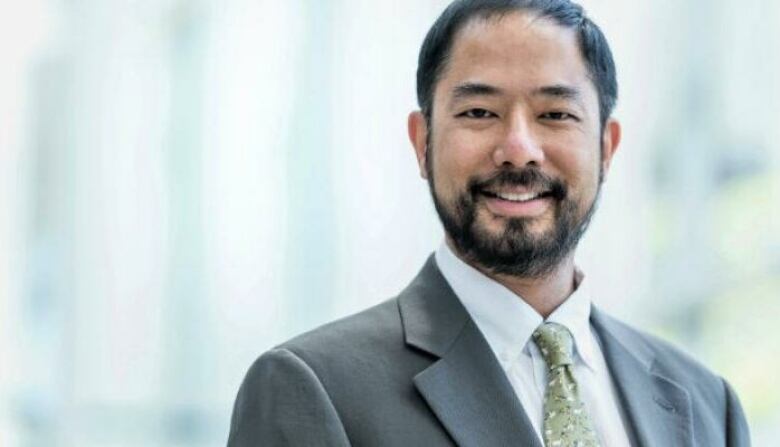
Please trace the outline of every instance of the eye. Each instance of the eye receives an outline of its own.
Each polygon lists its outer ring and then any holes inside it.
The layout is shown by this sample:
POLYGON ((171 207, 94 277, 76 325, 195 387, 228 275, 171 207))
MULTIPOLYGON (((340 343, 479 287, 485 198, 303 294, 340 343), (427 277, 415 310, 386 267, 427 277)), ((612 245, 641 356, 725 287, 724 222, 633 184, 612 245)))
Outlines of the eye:
POLYGON ((571 120, 580 121, 577 117, 569 113, 565 112, 548 112, 541 115, 540 118, 542 119, 554 121, 560 121, 571 120))
POLYGON ((475 109, 470 109, 457 115, 457 117, 463 117, 473 119, 483 119, 496 117, 497 115, 485 109, 477 108, 473 108, 475 109))

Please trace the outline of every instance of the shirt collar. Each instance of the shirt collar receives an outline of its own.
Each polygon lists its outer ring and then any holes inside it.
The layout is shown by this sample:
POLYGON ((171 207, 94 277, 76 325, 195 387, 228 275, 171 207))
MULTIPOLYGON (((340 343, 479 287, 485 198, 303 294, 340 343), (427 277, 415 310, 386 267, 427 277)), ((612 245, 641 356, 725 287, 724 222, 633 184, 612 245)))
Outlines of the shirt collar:
MULTIPOLYGON (((442 242, 435 254, 436 262, 441 272, 484 336, 497 358, 502 362, 515 358, 524 351, 535 329, 544 322, 543 318, 523 299, 507 288, 479 271, 456 256, 446 242, 442 242)), ((589 322, 591 303, 587 293, 582 286, 582 274, 578 271, 579 285, 572 295, 548 317, 547 321, 555 322, 565 326, 572 332, 576 351, 587 366, 593 369, 595 365, 593 357, 593 340, 589 322)))
POLYGON ((584 275, 578 270, 577 274, 579 278, 578 286, 568 299, 563 303, 547 318, 546 322, 554 322, 567 327, 572 334, 576 352, 590 369, 595 370, 597 364, 594 357, 594 338, 590 324, 591 302, 589 294, 583 284, 584 275))

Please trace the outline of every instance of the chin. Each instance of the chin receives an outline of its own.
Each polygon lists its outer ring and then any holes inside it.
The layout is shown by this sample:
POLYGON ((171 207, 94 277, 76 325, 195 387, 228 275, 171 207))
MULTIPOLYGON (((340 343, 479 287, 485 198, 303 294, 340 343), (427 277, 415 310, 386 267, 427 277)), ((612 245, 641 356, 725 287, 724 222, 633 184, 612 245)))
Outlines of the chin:
POLYGON ((527 236, 535 240, 541 240, 551 236, 553 232, 553 224, 550 219, 544 217, 532 218, 510 218, 498 216, 493 216, 488 219, 480 219, 476 222, 477 232, 489 235, 494 238, 506 237, 510 222, 522 222, 523 226, 523 233, 527 236))

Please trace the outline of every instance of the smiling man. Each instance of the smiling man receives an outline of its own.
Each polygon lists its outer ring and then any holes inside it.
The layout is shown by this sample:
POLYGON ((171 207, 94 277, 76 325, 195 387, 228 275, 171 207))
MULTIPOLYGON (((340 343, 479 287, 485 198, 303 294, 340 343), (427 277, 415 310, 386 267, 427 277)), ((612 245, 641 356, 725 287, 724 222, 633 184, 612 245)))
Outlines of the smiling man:
POLYGON ((593 214, 621 135, 620 125, 611 115, 617 96, 615 68, 607 42, 598 27, 585 16, 581 7, 567 0, 460 0, 451 4, 432 27, 421 49, 417 80, 420 109, 408 117, 409 136, 447 238, 402 294, 373 308, 302 335, 264 354, 250 369, 236 399, 228 446, 545 446, 749 446, 748 430, 739 402, 726 382, 671 346, 611 318, 592 305, 574 261, 576 247, 593 214))

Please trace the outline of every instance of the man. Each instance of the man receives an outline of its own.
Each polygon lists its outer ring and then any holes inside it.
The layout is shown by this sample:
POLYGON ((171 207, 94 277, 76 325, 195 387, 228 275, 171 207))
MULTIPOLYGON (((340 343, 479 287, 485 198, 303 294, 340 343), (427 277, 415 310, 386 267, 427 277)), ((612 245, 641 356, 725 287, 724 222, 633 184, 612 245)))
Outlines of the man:
POLYGON ((584 15, 581 7, 566 0, 459 0, 450 5, 427 34, 419 59, 418 94, 421 111, 410 114, 408 126, 422 176, 427 179, 437 211, 446 231, 446 240, 409 286, 397 297, 368 310, 300 336, 264 354, 250 369, 236 399, 228 445, 233 446, 684 446, 749 446, 748 429, 738 400, 726 382, 665 343, 618 322, 591 305, 574 262, 575 249, 595 209, 601 187, 621 138, 620 125, 610 116, 617 97, 615 69, 609 47, 599 28, 584 15))

